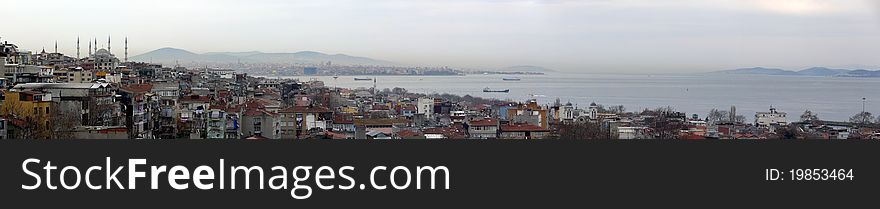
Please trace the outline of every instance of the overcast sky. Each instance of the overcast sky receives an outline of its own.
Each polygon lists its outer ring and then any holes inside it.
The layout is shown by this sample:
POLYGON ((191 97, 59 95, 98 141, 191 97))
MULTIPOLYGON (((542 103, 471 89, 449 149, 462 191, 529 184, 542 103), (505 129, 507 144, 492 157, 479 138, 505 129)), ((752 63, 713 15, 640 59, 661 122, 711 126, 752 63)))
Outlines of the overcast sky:
POLYGON ((448 0, 438 1, 416 0, 318 0, 302 1, 256 0, 237 1, 225 0, 160 0, 142 1, 88 0, 72 1, 2 1, 4 16, 0 37, 36 52, 44 46, 49 52, 58 39, 60 52, 75 55, 76 36, 82 37, 82 54, 86 53, 86 39, 97 38, 101 48, 107 43, 107 34, 112 35, 113 52, 121 57, 123 37, 129 36, 130 56, 163 47, 181 48, 195 52, 237 51, 290 52, 306 50, 362 56, 414 65, 490 68, 517 65, 536 65, 566 71, 591 72, 666 73, 710 71, 753 66, 779 67, 792 69, 811 66, 848 67, 880 67, 880 3, 876 0, 533 0, 448 0))

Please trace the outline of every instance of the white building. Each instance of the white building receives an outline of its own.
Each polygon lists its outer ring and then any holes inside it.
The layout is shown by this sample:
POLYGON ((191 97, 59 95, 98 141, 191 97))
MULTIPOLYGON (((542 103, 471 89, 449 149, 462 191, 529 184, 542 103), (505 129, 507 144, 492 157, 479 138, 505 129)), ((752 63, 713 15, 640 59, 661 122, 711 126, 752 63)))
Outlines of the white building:
POLYGON ((418 99, 417 112, 419 114, 424 114, 427 118, 432 118, 434 113, 434 99, 428 98, 420 98, 418 99))
POLYGON ((617 127, 617 131, 618 139, 648 139, 652 138, 647 134, 647 127, 617 127))
POLYGON ((235 75, 235 70, 229 69, 208 69, 209 72, 213 74, 217 75, 222 79, 233 79, 235 75))
POLYGON ((782 112, 777 112, 775 108, 771 107, 769 112, 757 112, 755 115, 755 124, 760 127, 766 127, 776 125, 787 125, 786 113, 782 112))
POLYGON ((579 115, 579 113, 573 105, 569 102, 564 105, 564 106, 560 107, 559 120, 565 122, 571 122, 575 120, 579 115))

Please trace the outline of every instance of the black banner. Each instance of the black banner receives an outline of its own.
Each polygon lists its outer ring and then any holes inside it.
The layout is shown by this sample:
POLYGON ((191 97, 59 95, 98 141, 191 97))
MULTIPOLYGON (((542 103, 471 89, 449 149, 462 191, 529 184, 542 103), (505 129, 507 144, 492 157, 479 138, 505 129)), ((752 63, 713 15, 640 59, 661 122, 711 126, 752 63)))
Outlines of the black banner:
POLYGON ((707 207, 728 206, 787 207, 824 205, 837 207, 871 204, 879 185, 877 164, 879 144, 873 141, 750 141, 604 140, 590 141, 568 140, 399 140, 215 141, 205 140, 187 141, 81 140, 47 141, 7 140, 0 142, 2 153, 2 189, 4 205, 41 208, 56 207, 124 208, 129 207, 286 207, 290 206, 414 208, 425 207, 537 207, 541 208, 605 206, 624 207, 640 206, 707 207), (129 164, 132 159, 145 159, 135 170, 144 174, 135 180, 136 189, 129 189, 129 164), (233 166, 258 167, 263 170, 263 181, 254 170, 248 182, 240 169, 235 176, 230 173, 233 166), (171 169, 178 165, 176 184, 187 184, 187 189, 175 189, 169 179, 171 169), (69 187, 80 177, 79 185, 71 190, 62 187, 59 176, 65 166, 73 166, 65 171, 65 182, 69 187), (202 175, 211 170, 213 178, 202 178, 200 189, 194 179, 198 169, 202 175), (107 190, 107 170, 120 170, 107 190), (86 170, 96 166, 88 177, 94 189, 85 184, 86 170), (153 178, 152 166, 165 168, 153 178), (50 160, 53 167, 47 179, 45 167, 50 160), (287 186, 282 189, 270 189, 270 184, 287 186), (294 183, 295 178, 303 177, 307 171, 309 177, 294 183), (319 186, 316 180, 320 168, 322 179, 319 186), (269 179, 281 175, 288 180, 284 184, 280 178, 269 179), (224 174, 222 190, 220 176, 221 169, 224 174), (311 192, 305 199, 306 186, 311 192), (46 183, 51 183, 56 189, 50 189, 46 183))

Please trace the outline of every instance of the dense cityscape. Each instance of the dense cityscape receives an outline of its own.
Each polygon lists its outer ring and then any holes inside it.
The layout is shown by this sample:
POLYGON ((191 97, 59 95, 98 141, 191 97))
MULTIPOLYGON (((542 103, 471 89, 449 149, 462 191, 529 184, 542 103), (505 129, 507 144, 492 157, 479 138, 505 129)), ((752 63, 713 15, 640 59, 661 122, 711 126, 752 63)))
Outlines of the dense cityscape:
MULTIPOLYGON (((97 40, 87 40, 87 53, 80 54, 80 43, 77 39, 77 54, 70 56, 54 50, 35 52, 21 50, 12 42, 2 39, 3 76, 0 80, 3 93, 0 109, 0 137, 18 139, 377 139, 604 139, 880 139, 880 121, 868 112, 857 113, 848 121, 824 121, 815 113, 805 110, 798 121, 788 121, 785 111, 771 107, 765 112, 754 113, 755 121, 748 121, 732 107, 728 110, 713 110, 703 115, 676 111, 673 106, 630 111, 623 106, 606 106, 594 103, 585 105, 562 103, 559 98, 552 101, 508 101, 480 98, 464 95, 412 93, 403 88, 377 89, 373 78, 360 78, 374 83, 374 87, 351 89, 328 86, 317 80, 301 80, 256 76, 270 74, 264 70, 251 72, 247 68, 176 66, 130 61, 126 37, 121 60, 113 53, 109 38, 105 48, 98 48, 97 40)), ((458 75, 463 72, 446 68, 420 68, 335 65, 328 63, 280 70, 286 75, 458 75)))

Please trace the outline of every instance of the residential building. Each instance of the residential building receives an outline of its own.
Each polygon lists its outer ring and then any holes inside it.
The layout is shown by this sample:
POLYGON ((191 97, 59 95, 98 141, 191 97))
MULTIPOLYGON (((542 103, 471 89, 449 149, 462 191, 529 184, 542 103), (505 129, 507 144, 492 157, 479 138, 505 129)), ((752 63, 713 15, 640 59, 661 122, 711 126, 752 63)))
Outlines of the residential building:
POLYGON ((428 118, 433 118, 434 110, 434 99, 430 98, 419 98, 417 101, 417 114, 423 114, 428 118))
POLYGON ((531 100, 524 104, 519 104, 511 108, 507 109, 507 114, 506 118, 513 123, 523 123, 535 125, 548 130, 548 110, 538 105, 537 100, 531 100))
POLYGON ((498 138, 500 124, 497 119, 489 118, 474 120, 467 122, 468 126, 468 134, 469 138, 474 139, 491 139, 498 138))
POLYGON ((318 129, 322 131, 332 127, 333 115, 333 111, 323 107, 311 106, 293 106, 277 111, 280 115, 279 121, 280 123, 280 137, 285 139, 302 138, 307 135, 309 135, 311 130, 318 129))
POLYGON ((130 134, 129 138, 136 139, 142 138, 147 139, 152 139, 153 137, 152 130, 150 126, 152 123, 152 112, 151 103, 156 102, 152 100, 151 92, 153 85, 149 83, 144 84, 138 84, 124 85, 119 87, 120 101, 123 106, 123 112, 125 116, 124 126, 129 129, 130 134))
POLYGON ((505 139, 544 139, 549 134, 550 130, 536 125, 528 124, 505 124, 500 126, 501 132, 498 138, 505 139))

